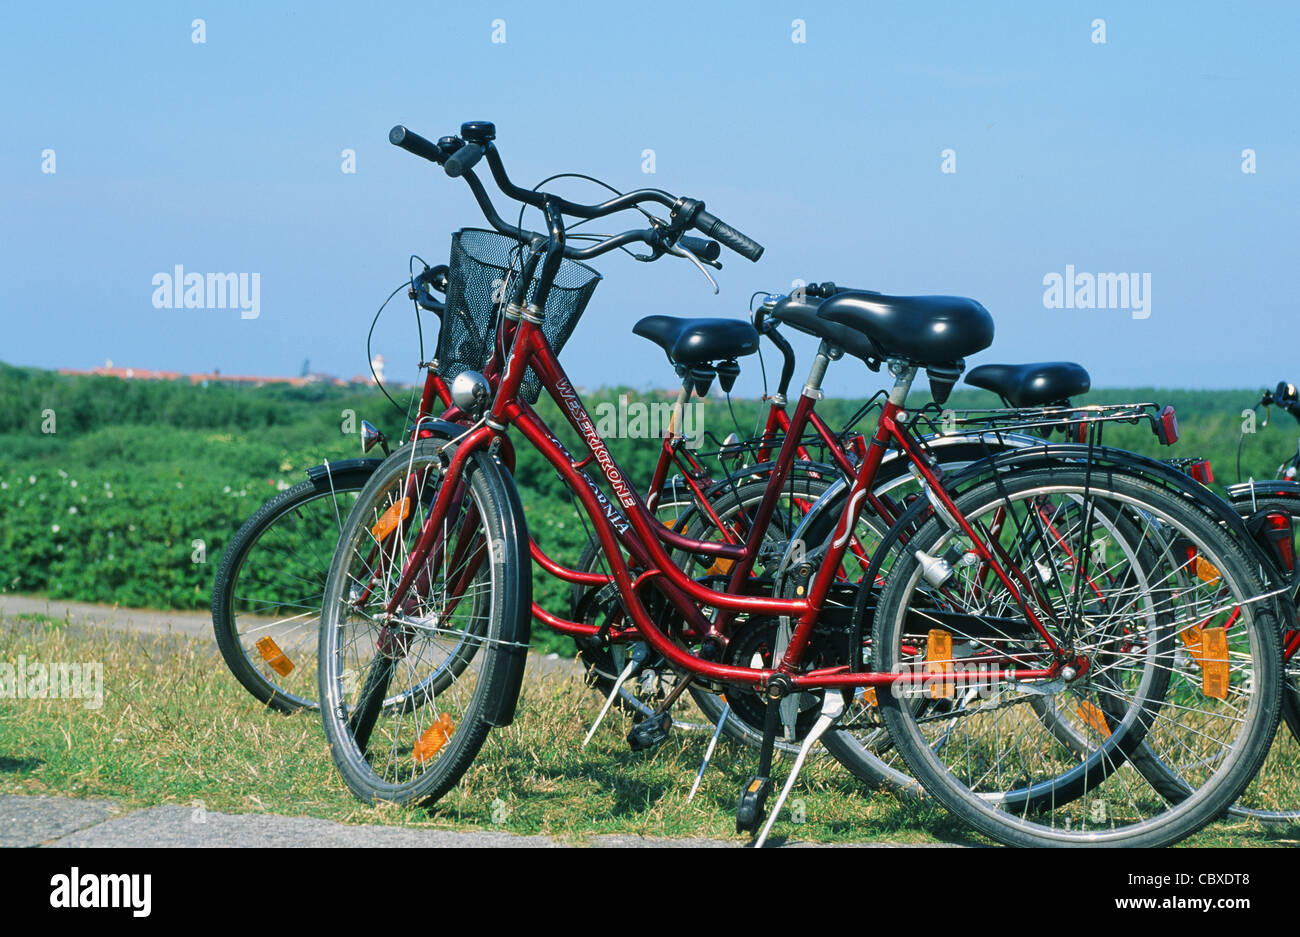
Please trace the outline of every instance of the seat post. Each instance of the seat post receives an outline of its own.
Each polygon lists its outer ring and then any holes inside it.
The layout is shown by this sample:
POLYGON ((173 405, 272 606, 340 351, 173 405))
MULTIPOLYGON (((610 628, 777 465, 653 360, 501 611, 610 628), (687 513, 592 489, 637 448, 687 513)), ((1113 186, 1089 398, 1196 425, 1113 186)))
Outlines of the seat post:
POLYGON ((916 366, 901 358, 892 358, 887 361, 888 372, 896 379, 888 399, 892 403, 901 408, 905 406, 906 399, 916 375, 917 370, 916 366))
POLYGON ((830 361, 839 359, 843 353, 841 349, 822 340, 820 344, 802 392, 803 395, 818 400, 824 397, 821 385, 830 361))

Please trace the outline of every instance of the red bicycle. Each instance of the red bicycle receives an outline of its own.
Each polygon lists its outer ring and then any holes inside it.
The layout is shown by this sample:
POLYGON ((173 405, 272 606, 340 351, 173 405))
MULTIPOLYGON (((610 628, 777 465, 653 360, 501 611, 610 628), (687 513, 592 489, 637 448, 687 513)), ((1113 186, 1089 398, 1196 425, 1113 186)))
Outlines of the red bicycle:
MULTIPOLYGON (((817 313, 874 341, 895 380, 818 570, 801 598, 752 595, 751 576, 759 543, 786 480, 830 355, 820 354, 793 414, 746 545, 698 541, 658 524, 606 447, 551 347, 555 334, 574 325, 552 317, 551 293, 566 260, 584 261, 625 244, 643 242, 656 257, 673 251, 691 227, 754 260, 763 248, 703 209, 702 203, 647 188, 589 206, 511 184, 496 150, 492 125, 478 121, 435 144, 397 127, 389 139, 465 178, 493 228, 527 246, 495 336, 502 363, 499 387, 473 375, 463 382, 471 425, 449 440, 420 440, 398 450, 375 472, 345 524, 326 587, 319 640, 322 713, 336 764, 353 790, 367 799, 428 800, 448 789, 471 762, 489 729, 513 719, 532 610, 527 531, 508 468, 508 429, 519 433, 561 473, 595 526, 629 626, 688 681, 754 687, 767 699, 759 771, 741 794, 737 826, 755 830, 763 815, 781 701, 795 692, 821 692, 824 704, 801 755, 838 719, 853 689, 874 690, 889 734, 926 790, 977 829, 1006 843, 1164 844, 1189 834, 1224 811, 1252 778, 1277 725, 1280 668, 1272 606, 1241 547, 1185 502, 1136 476, 1074 464, 1023 465, 952 497, 904 418, 904 400, 920 368, 950 382, 961 358, 991 343, 992 319, 976 302, 948 297, 891 297, 849 292, 828 299, 817 313), (820 639, 819 620, 887 448, 897 447, 924 482, 930 513, 912 532, 874 607, 871 661, 820 639), (1174 733, 1198 744, 1180 776, 1195 781, 1192 793, 1175 804, 1156 796, 1127 766, 1128 755, 1151 733, 1174 733), (791 618, 792 636, 778 662, 760 667, 719 661, 732 622, 746 615, 791 618), (1201 694, 1168 698, 1176 634, 1193 619, 1211 636, 1214 667, 1201 694), (648 203, 668 209, 670 217, 579 248, 566 243, 564 217, 598 218, 648 203), (1212 590, 1170 586, 1181 563, 1152 532, 1155 523, 1184 537, 1220 572, 1212 590), (503 193, 545 213, 546 235, 502 221, 472 168, 483 157, 503 193), (589 450, 580 460, 566 450, 525 399, 530 380, 549 392, 589 450), (731 560, 725 589, 703 586, 672 563, 671 549, 731 560), (1060 718, 1043 721, 1027 703, 1049 697, 1060 718), (583 469, 598 468, 613 501, 583 469), (1237 617, 1230 632, 1217 624, 1231 609, 1237 617), (1058 741, 1065 723, 1076 729, 1068 745, 1058 741)), ((565 578, 598 586, 605 578, 565 569, 565 578)))

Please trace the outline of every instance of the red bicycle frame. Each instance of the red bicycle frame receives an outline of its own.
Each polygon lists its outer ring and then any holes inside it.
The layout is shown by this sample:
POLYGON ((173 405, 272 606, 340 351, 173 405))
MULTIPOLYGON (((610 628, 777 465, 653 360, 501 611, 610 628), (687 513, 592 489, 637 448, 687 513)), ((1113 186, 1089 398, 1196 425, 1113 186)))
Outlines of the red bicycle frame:
POLYGON ((1041 679, 1054 677, 1064 663, 1062 650, 1025 600, 1016 582, 1027 583, 1029 579, 1011 563, 1009 573, 973 526, 959 513, 911 432, 897 418, 916 369, 905 369, 885 406, 867 452, 857 469, 827 553, 805 599, 783 599, 742 594, 756 554, 757 540, 766 528, 812 412, 814 396, 801 395, 769 479, 746 547, 692 540, 658 523, 613 458, 540 328, 540 319, 533 306, 507 335, 508 353, 490 412, 459 438, 437 495, 386 611, 394 613, 428 554, 437 529, 450 506, 466 461, 471 453, 505 443, 507 426, 513 425, 556 468, 594 522, 598 540, 639 636, 674 666, 708 680, 764 686, 779 673, 795 689, 882 686, 900 682, 920 683, 933 677, 924 673, 849 672, 847 665, 801 672, 801 662, 864 503, 872 498, 872 485, 887 447, 897 444, 928 486, 931 494, 972 541, 974 551, 1008 590, 1057 661, 1050 668, 954 673, 944 677, 949 680, 1041 679), (784 657, 775 668, 748 668, 703 660, 673 641, 651 618, 639 596, 639 589, 652 581, 696 633, 714 633, 699 606, 735 613, 790 617, 797 622, 784 657), (578 463, 529 405, 517 397, 525 373, 530 366, 591 453, 578 463), (735 559, 728 592, 713 590, 695 581, 674 565, 664 545, 735 559), (595 460, 618 501, 615 508, 581 467, 595 460), (646 572, 634 580, 620 544, 646 572))

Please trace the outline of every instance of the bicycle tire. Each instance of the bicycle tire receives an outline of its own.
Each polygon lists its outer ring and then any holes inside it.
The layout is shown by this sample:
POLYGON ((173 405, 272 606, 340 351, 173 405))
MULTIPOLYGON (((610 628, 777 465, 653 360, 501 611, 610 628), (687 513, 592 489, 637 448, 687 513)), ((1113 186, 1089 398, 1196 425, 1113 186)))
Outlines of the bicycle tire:
POLYGON ((361 491, 379 461, 371 464, 327 471, 282 491, 261 505, 241 526, 225 549, 214 580, 211 606, 215 641, 230 671, 244 688, 267 707, 285 713, 317 709, 316 678, 316 652, 321 600, 333 550, 308 555, 288 548, 296 533, 288 528, 307 510, 323 509, 328 498, 332 503, 324 513, 325 520, 333 519, 336 536, 356 494, 361 491), (274 570, 266 581, 247 582, 261 551, 273 552, 274 570), (267 611, 300 610, 293 617, 299 622, 287 629, 285 620, 262 621, 267 611), (278 581, 288 595, 266 596, 266 590, 278 581), (263 653, 256 643, 261 638, 271 638, 263 653), (272 663, 289 671, 283 675, 272 663), (263 598, 252 594, 260 589, 263 598), (292 682, 285 678, 296 673, 292 682))
MULTIPOLYGON (((1271 603, 1243 601, 1242 629, 1234 636, 1238 668, 1230 696, 1249 696, 1240 715, 1230 717, 1241 726, 1219 759, 1201 759, 1212 767, 1190 796, 1173 806, 1157 796, 1125 761, 1137 744, 1160 733, 1180 731, 1172 725, 1186 704, 1137 696, 1169 662, 1164 643, 1173 637, 1158 628, 1144 643, 1134 629, 1115 636, 1115 626, 1084 631, 1098 643, 1093 653, 1098 662, 1122 659, 1122 640, 1141 652, 1129 655, 1138 663, 1139 689, 1123 713, 1128 726, 1099 733, 1095 773, 1106 775, 1087 789, 1089 802, 1044 803, 1041 794, 1031 809, 1029 790, 1049 791, 1055 780, 1014 779, 1019 788, 1006 789, 996 773, 1007 757, 999 739, 994 739, 995 758, 985 757, 989 741, 967 728, 965 748, 949 728, 937 742, 929 742, 912 712, 893 694, 882 694, 881 712, 910 769, 930 794, 974 829, 1008 845, 1169 845, 1223 815, 1250 781, 1266 754, 1278 721, 1281 684, 1280 653, 1271 603), (1131 821, 1100 795, 1129 798, 1133 811, 1149 810, 1152 815, 1131 821), (1135 779, 1151 794, 1139 805, 1127 783, 1135 779), (965 762, 950 767, 940 759, 939 750, 965 762), (1101 785, 1114 783, 1122 789, 1113 794, 1101 785), (1020 815, 999 807, 1008 802, 1020 815)), ((1162 519, 1190 540, 1214 566, 1234 594, 1256 598, 1265 592, 1242 548, 1196 510, 1148 482, 1116 474, 1094 479, 1084 468, 1072 467, 1013 473, 998 482, 978 486, 957 499, 958 507, 972 521, 1012 496, 1063 494, 1073 497, 1102 497, 1162 519)), ((876 619, 874 641, 881 671, 917 663, 917 651, 905 651, 906 623, 921 574, 919 562, 913 557, 903 560, 886 587, 876 619)), ((920 530, 911 544, 932 554, 952 536, 937 516, 920 530)), ((1051 772, 1049 749, 1038 749, 1031 765, 1022 758, 1011 770, 1051 772)), ((1059 777, 1078 787, 1078 768, 1062 767, 1059 777)), ((1114 698, 1114 678, 1093 700, 1114 698)), ((1089 677, 1071 691, 1081 696, 1098 679, 1089 677)), ((1031 726, 1048 729, 1036 719, 1018 721, 1019 733, 1031 726)), ((1020 691, 1014 681, 1005 685, 1013 706, 1020 691)), ((1003 706, 999 705, 974 708, 972 715, 998 712, 1003 706)), ((1097 674, 1116 672, 1114 663, 1099 664, 1097 674)), ((1202 728, 1211 741, 1228 735, 1202 728)), ((1186 601, 1189 597, 1165 595, 1164 599, 1186 601)), ((1229 709, 1206 703, 1206 710, 1229 709)), ((1063 754, 1054 763, 1069 765, 1063 754)))
POLYGON ((400 447, 375 471, 346 521, 331 566, 322 608, 319 665, 323 722, 332 757, 346 784, 362 801, 430 804, 451 788, 471 765, 492 727, 512 722, 522 680, 531 620, 531 581, 526 525, 513 481, 495 457, 480 451, 469 456, 440 539, 441 554, 432 554, 420 574, 431 581, 409 589, 391 628, 371 616, 388 603, 376 590, 393 588, 443 477, 444 441, 426 440, 400 447), (454 615, 468 597, 472 606, 470 620, 457 630, 454 615), (438 641, 455 641, 450 653, 438 646, 438 641), (394 677, 404 689, 392 694, 394 677), (387 705, 395 697, 405 705, 387 705))

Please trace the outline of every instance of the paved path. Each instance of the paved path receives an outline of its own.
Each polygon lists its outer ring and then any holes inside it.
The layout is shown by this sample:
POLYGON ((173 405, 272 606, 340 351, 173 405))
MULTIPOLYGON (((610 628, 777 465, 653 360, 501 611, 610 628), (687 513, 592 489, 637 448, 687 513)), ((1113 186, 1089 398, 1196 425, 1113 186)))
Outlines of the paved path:
MULTIPOLYGON (((0 795, 0 847, 44 847, 67 848, 92 847, 279 847, 560 848, 571 845, 543 835, 521 835, 495 831, 454 832, 368 825, 349 825, 321 819, 260 814, 230 815, 168 804, 129 812, 113 801, 40 796, 0 795)), ((703 838, 659 839, 633 835, 607 835, 592 836, 585 846, 627 848, 737 848, 738 843, 703 838)), ((866 846, 898 848, 895 844, 862 844, 866 846)), ((807 843, 785 843, 790 846, 815 846, 807 843)))
MULTIPOLYGON (((212 614, 205 610, 195 611, 137 609, 101 604, 56 600, 13 594, 0 593, 0 617, 27 614, 37 614, 68 621, 77 626, 99 628, 134 633, 177 635, 209 641, 214 641, 212 614)), ((578 675, 581 671, 576 660, 555 655, 534 653, 529 656, 529 677, 557 672, 578 675)))

